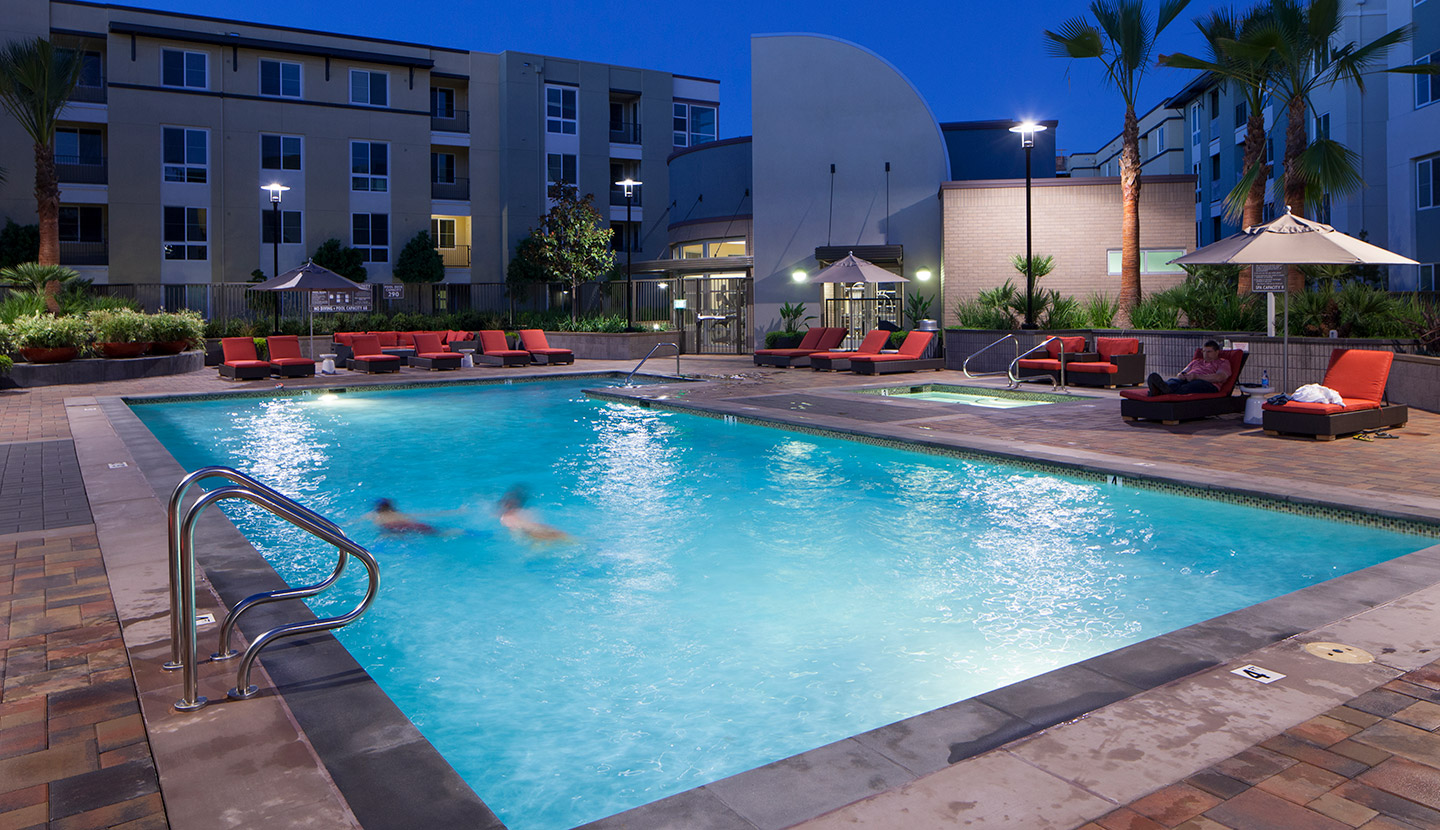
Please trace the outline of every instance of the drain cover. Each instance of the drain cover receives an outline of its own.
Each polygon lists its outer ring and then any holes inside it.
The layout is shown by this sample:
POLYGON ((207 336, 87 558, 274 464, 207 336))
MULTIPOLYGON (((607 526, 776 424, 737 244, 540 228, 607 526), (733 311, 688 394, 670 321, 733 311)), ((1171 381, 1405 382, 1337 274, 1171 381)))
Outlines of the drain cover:
POLYGON ((1304 645, 1304 650, 1312 655, 1336 662, 1351 664, 1369 663, 1374 661, 1374 656, 1367 651, 1356 647, 1338 643, 1328 642, 1312 642, 1304 645))

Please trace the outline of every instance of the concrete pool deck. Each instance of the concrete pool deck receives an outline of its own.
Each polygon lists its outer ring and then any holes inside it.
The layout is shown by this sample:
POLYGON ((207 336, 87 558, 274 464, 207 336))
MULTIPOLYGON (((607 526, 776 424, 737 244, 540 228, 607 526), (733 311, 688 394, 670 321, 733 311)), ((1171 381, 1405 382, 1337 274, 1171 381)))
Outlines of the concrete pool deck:
MULTIPOLYGON (((1328 821, 1416 821, 1430 816, 1425 777, 1440 756, 1411 731, 1435 727, 1417 701, 1440 696, 1426 673, 1440 587, 1440 551, 1431 549, 959 704, 758 769, 600 822, 595 827, 884 827, 952 826, 963 821, 1018 827, 1126 826, 1262 827, 1276 797, 1328 821), (1371 664, 1333 664, 1300 651, 1303 642, 1328 638, 1363 648, 1380 658, 1371 664), (1249 662, 1288 676, 1268 686, 1228 672, 1249 662), (1248 753, 1271 762, 1272 776, 1230 774, 1248 753), (1309 751, 1348 757, 1322 743, 1355 727, 1330 745, 1347 743, 1362 771, 1309 751)), ((306 706, 300 646, 274 652, 271 662, 286 695, 261 676, 262 697, 186 715, 170 712, 175 678, 154 668, 166 643, 162 522, 156 570, 157 485, 146 477, 157 460, 113 418, 111 396, 265 390, 272 384, 223 384, 209 371, 185 376, 0 393, 0 441, 7 453, 2 483, 14 479, 15 525, 0 517, 0 828, 45 826, 212 827, 264 822, 278 826, 385 826, 383 812, 355 795, 356 772, 333 766, 325 734, 313 739, 296 727, 292 705, 306 706), (36 488, 54 499, 25 500, 36 488)), ((1416 411, 1399 441, 1317 443, 1268 437, 1230 417, 1169 427, 1121 422, 1114 393, 1088 393, 1075 403, 1001 411, 855 395, 844 387, 974 383, 948 371, 876 378, 754 368, 747 358, 684 358, 683 370, 722 378, 708 383, 637 390, 659 403, 884 439, 890 438, 1288 500, 1301 509, 1346 506, 1401 522, 1440 522, 1440 480, 1432 474, 1440 443, 1440 416, 1416 411)), ((521 371, 482 370, 287 381, 286 388, 516 377, 521 371)), ((534 374, 629 370, 634 364, 582 360, 578 367, 532 368, 534 374)), ((440 780, 426 798, 468 802, 450 781, 440 780)), ((416 751, 409 736, 361 735, 361 740, 416 751)), ((219 668, 204 677, 206 695, 221 698, 228 679, 219 668)))

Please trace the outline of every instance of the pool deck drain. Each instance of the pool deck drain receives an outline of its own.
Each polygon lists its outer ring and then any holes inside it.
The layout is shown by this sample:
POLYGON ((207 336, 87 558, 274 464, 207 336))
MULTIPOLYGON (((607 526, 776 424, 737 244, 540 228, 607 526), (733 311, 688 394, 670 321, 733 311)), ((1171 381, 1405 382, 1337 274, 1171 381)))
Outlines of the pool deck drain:
MULTIPOLYGON (((1228 615, 1220 628, 1138 643, 1064 676, 1054 673, 939 710, 917 735, 903 722, 602 821, 594 827, 952 827, 957 803, 986 826, 1060 827, 1185 826, 1188 830, 1263 827, 1277 798, 1320 817, 1301 825, 1436 826, 1432 767, 1440 756, 1418 703, 1440 699, 1419 671, 1436 655, 1429 623, 1440 606, 1440 551, 1431 549, 1228 615), (1328 747, 1316 735, 1356 697, 1408 703, 1328 747), (1296 759, 1300 772, 1278 771, 1232 794, 1207 791, 1197 780, 1234 788, 1209 772, 1234 768, 1268 752, 1296 759), (1302 652, 1300 645, 1320 638, 1345 643, 1377 654, 1375 664, 1335 664, 1302 652), (1351 775, 1326 769, 1311 750, 1344 757, 1345 742, 1392 754, 1351 775), (1228 672, 1250 662, 1287 676, 1266 686, 1228 672), (1302 802, 1328 779, 1299 764, 1348 778, 1302 802), (1176 819, 1209 799, 1220 801, 1182 820, 1176 819), (1029 813, 1010 811, 1018 790, 1029 813)), ((1049 461, 1190 476, 1197 487, 1236 486, 1281 499, 1317 500, 1433 522, 1440 519, 1440 483, 1428 469, 1440 446, 1440 416, 1416 411, 1400 442, 1314 444, 1266 437, 1230 418, 1173 427, 1122 425, 1114 395, 1094 395, 1094 403, 878 421, 823 409, 857 378, 754 369, 743 359, 685 358, 685 369, 722 376, 717 382, 669 392, 687 403, 804 426, 849 429, 881 437, 942 436, 944 442, 1018 455, 1037 449, 1049 461), (797 409, 751 406, 746 397, 791 395, 811 404, 797 409)), ((43 747, 31 733, 37 708, 32 640, 15 636, 17 620, 59 589, 17 577, 34 563, 6 560, 0 539, 0 645, 5 687, 0 702, 0 827, 164 826, 165 816, 152 810, 123 824, 72 809, 76 768, 46 764, 75 732, 58 726, 52 711, 43 747)), ((134 468, 112 468, 115 444, 103 440, 90 460, 68 417, 96 414, 99 395, 226 391, 235 388, 206 373, 87 387, 54 387, 6 393, 0 401, 0 440, 75 440, 105 563, 102 585, 164 595, 163 579, 139 578, 151 549, 112 524, 135 493, 134 468)), ((196 770, 177 778, 161 718, 146 721, 150 741, 120 745, 131 763, 153 753, 171 826, 239 826, 259 816, 275 826, 354 826, 346 802, 321 766, 309 795, 285 789, 265 808, 249 787, 277 776, 274 750, 240 740, 190 759, 238 775, 227 789, 196 770)), ((127 641, 158 622, 120 614, 127 641)), ((953 373, 925 373, 923 381, 973 385, 953 373)), ((101 811, 124 790, 111 786, 89 806, 101 811)), ((585 370, 628 370, 632 364, 581 361, 585 370)), ((75 636, 61 613, 48 637, 75 636)), ((182 743, 205 740, 188 727, 173 730, 182 743)), ((84 668, 84 683, 116 670, 84 668)), ((134 677, 151 669, 131 651, 134 677)), ((496 370, 469 370, 455 378, 493 376, 496 370)))

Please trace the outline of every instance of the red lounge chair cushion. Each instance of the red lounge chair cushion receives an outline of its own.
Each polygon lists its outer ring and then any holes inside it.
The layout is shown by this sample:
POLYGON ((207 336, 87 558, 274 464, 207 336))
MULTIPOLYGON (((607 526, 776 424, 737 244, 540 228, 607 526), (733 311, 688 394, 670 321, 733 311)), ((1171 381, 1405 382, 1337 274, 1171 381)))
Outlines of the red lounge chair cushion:
POLYGON ((271 363, 276 363, 281 359, 303 359, 298 342, 298 336, 292 335, 273 335, 267 339, 267 346, 271 363))
POLYGON ((269 362, 270 365, 280 366, 303 365, 313 365, 316 361, 302 357, 282 357, 280 358, 272 358, 269 362))
POLYGON ((393 348, 397 347, 398 339, 398 334, 392 331, 384 332, 372 332, 367 333, 377 337, 380 348, 393 348))
POLYGON ((1342 404, 1333 404, 1317 402, 1310 402, 1290 401, 1282 405, 1263 404, 1262 409, 1272 411, 1317 414, 1333 414, 1337 413, 1381 408, 1381 404, 1377 401, 1354 399, 1342 397, 1342 404))
POLYGON ((488 330, 478 332, 483 354, 489 356, 504 356, 529 355, 526 351, 510 349, 504 333, 498 330, 488 330))
POLYGON ((397 342, 396 344, 397 348, 414 348, 414 336, 415 332, 396 332, 397 342))
POLYGON ((1150 395, 1147 390, 1121 390, 1121 396, 1132 400, 1159 402, 1174 402, 1191 401, 1227 397, 1226 393, 1221 392, 1207 393, 1150 395))
POLYGON ((1326 375, 1322 385, 1334 390, 1345 400, 1349 409, 1349 399, 1377 402, 1383 399, 1393 358, 1393 353, 1370 350, 1352 349, 1335 349, 1332 353, 1326 375))
POLYGON ((902 360, 912 360, 916 358, 901 354, 879 354, 877 355, 855 355, 850 358, 852 362, 856 361, 863 362, 884 362, 902 360))
POLYGON ((447 360, 460 361, 463 356, 458 353, 452 352, 431 352, 427 353, 418 353, 417 356, 424 359, 437 360, 447 360))
POLYGON ((427 332, 414 332, 412 335, 412 344, 418 353, 422 355, 442 353, 441 343, 438 334, 427 332))
POLYGON ((876 329, 867 333, 857 350, 857 353, 864 354, 879 354, 888 342, 889 338, 890 332, 882 329, 876 329))
POLYGON ((917 359, 921 357, 934 335, 933 332, 921 331, 912 331, 902 343, 898 351, 900 358, 917 359))
POLYGON ((353 332, 336 332, 332 338, 333 342, 349 346, 356 335, 361 333, 353 332))
POLYGON ((446 344, 474 340, 469 332, 452 330, 445 333, 444 341, 446 344))
POLYGON ((820 353, 810 349, 792 348, 794 349, 766 349, 757 351, 756 354, 762 354, 771 356, 790 357, 795 357, 811 355, 820 353))
POLYGON ((790 349, 759 349, 754 352, 758 355, 783 355, 806 354, 820 351, 818 344, 821 338, 828 330, 824 328, 809 328, 797 347, 790 349))
POLYGON ((388 355, 383 354, 381 350, 381 341, 379 337, 373 334, 366 334, 353 336, 351 346, 354 353, 354 357, 364 359, 390 359, 399 360, 398 356, 388 355))
MULTIPOLYGON (((1096 342, 1096 350, 1102 359, 1108 361, 1110 357, 1117 355, 1128 355, 1137 354, 1139 350, 1139 338, 1115 338, 1097 337, 1096 342)), ((1091 369, 1086 371, 1099 371, 1091 369)), ((1070 368, 1074 368, 1073 364, 1070 368)))
POLYGON ((820 351, 831 351, 838 347, 848 332, 848 329, 841 327, 834 327, 826 329, 822 329, 822 335, 814 348, 820 351))
POLYGON ((1112 363, 1106 362, 1072 362, 1067 364, 1066 369, 1067 372, 1097 373, 1106 373, 1110 374, 1117 373, 1119 367, 1112 363))
POLYGON ((1083 336, 1075 337, 1059 337, 1052 339, 1045 346, 1052 359, 1059 360, 1063 343, 1064 354, 1074 354, 1084 352, 1085 348, 1085 340, 1083 336))
POLYGON ((360 355, 356 354, 352 359, 367 362, 383 363, 392 362, 400 362, 400 356, 382 354, 374 355, 360 355))
MULTIPOLYGON (((1020 359, 1017 364, 1019 368, 1036 370, 1059 371, 1061 367, 1061 362, 1057 359, 1020 359)), ((1072 363, 1069 367, 1072 367, 1077 364, 1072 363)))
POLYGON ((253 338, 241 337, 222 339, 222 351, 226 365, 239 365, 245 362, 251 362, 265 366, 265 361, 259 361, 253 338))

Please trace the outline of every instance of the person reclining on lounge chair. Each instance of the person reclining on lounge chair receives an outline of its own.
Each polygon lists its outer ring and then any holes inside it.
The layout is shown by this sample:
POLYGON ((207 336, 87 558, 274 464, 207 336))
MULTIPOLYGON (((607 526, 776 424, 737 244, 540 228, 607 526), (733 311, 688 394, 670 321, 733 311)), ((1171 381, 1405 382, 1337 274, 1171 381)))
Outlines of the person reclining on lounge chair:
POLYGON ((1165 379, 1158 373, 1151 373, 1147 379, 1150 395, 1215 393, 1230 375, 1230 362, 1219 355, 1220 347, 1216 341, 1208 340, 1203 344, 1201 357, 1194 359, 1175 378, 1165 379))

